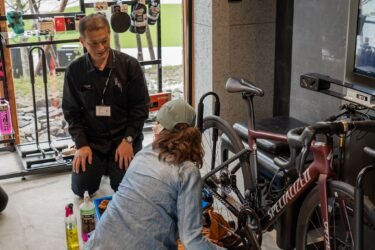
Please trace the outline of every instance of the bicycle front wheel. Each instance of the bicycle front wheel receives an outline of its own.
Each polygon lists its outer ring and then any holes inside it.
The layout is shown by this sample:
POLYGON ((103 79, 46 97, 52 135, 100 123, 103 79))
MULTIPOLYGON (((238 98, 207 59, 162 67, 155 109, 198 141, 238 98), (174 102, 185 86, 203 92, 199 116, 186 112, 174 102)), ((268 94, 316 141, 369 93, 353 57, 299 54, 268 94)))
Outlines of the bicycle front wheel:
MULTIPOLYGON (((327 192, 328 200, 330 247, 332 249, 354 249, 354 187, 346 183, 335 181, 331 181, 327 183, 327 192)), ((326 238, 324 232, 323 223, 321 217, 321 207, 318 187, 316 186, 309 194, 303 203, 298 219, 296 245, 297 249, 324 249, 324 242, 326 238)), ((364 212, 364 245, 369 247, 371 243, 375 238, 375 233, 374 222, 370 220, 368 216, 372 206, 366 198, 363 206, 364 212)))

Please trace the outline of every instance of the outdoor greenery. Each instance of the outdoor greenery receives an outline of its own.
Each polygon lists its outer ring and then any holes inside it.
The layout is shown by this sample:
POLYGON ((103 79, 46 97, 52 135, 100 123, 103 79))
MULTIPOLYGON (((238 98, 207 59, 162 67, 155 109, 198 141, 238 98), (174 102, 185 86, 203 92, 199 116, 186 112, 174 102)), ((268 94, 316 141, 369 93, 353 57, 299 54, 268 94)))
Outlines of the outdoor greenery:
MULTIPOLYGON (((169 91, 173 92, 180 87, 183 80, 183 68, 181 64, 176 66, 163 66, 163 86, 165 91, 169 91)), ((14 79, 14 84, 16 92, 17 106, 18 108, 31 107, 32 103, 31 87, 31 83, 29 77, 23 77, 18 79, 14 79)), ((55 76, 49 74, 47 78, 47 86, 50 103, 55 102, 59 107, 58 103, 62 96, 62 90, 63 86, 64 74, 60 73, 55 76)), ((155 93, 157 89, 157 66, 148 66, 145 70, 145 75, 150 93, 155 93)), ((36 101, 43 102, 44 100, 44 89, 43 78, 40 76, 35 76, 35 85, 36 101)))

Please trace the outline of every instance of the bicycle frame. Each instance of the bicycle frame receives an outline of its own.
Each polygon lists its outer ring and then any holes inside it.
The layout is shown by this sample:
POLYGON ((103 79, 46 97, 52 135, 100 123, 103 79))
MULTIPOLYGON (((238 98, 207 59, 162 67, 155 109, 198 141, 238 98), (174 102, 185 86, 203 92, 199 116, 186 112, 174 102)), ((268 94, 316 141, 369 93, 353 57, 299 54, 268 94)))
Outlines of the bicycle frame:
MULTIPOLYGON (((313 142, 310 149, 313 154, 314 160, 293 184, 289 186, 285 192, 271 207, 266 213, 266 214, 261 220, 262 231, 265 232, 278 218, 286 209, 290 206, 304 193, 309 190, 309 188, 317 182, 319 187, 320 199, 322 206, 321 214, 323 220, 326 249, 329 249, 329 228, 328 211, 327 188, 327 180, 335 176, 331 167, 332 163, 332 149, 330 145, 318 142, 313 142)), ((265 137, 257 137, 261 139, 265 137)))

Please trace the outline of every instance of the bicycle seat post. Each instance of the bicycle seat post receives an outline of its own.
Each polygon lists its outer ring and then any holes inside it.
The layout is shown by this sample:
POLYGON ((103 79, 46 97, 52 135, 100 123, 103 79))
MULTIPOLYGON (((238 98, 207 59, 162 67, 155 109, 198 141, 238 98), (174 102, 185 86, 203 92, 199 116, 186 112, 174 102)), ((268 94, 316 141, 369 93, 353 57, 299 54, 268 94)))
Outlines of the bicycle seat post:
POLYGON ((248 129, 254 130, 255 128, 255 116, 254 112, 253 95, 249 95, 243 94, 243 98, 244 98, 247 104, 248 118, 247 122, 248 126, 248 129))

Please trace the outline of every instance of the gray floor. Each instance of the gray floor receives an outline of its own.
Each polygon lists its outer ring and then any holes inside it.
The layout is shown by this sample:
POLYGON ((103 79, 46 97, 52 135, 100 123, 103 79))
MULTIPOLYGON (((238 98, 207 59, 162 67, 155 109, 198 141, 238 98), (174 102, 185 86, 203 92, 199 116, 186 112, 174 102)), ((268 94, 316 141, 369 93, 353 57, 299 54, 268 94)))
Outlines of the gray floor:
MULTIPOLYGON (((64 225, 64 208, 67 203, 73 202, 76 209, 82 201, 73 194, 70 188, 70 172, 62 172, 45 175, 28 176, 25 181, 20 178, 15 178, 4 180, 0 180, 0 184, 9 196, 9 202, 7 207, 0 215, 0 250, 23 250, 66 249, 64 225)), ((16 154, 8 152, 0 152, 0 175, 11 172, 17 171, 21 168, 18 163, 16 154)), ((99 197, 114 194, 109 185, 108 177, 104 177, 99 191, 97 192, 96 197, 99 197)), ((262 249, 274 250, 278 249, 274 243, 274 232, 265 235, 262 249)), ((146 143, 152 141, 152 134, 146 135, 146 143)))

